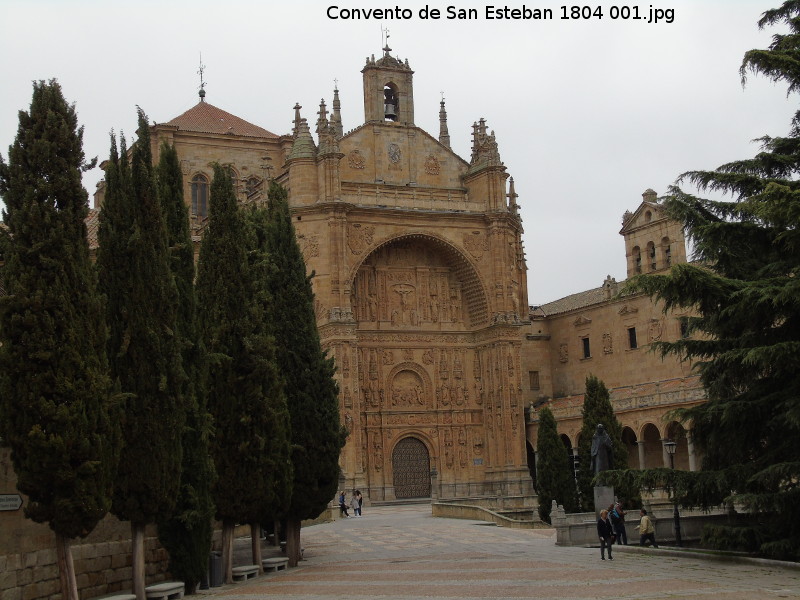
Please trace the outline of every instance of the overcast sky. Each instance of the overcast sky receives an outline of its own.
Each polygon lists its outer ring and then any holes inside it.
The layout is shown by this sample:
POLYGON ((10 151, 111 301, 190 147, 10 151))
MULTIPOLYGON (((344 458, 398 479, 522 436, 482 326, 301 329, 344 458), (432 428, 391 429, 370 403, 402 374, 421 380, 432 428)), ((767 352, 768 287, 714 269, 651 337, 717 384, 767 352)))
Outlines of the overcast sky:
MULTIPOLYGON (((602 18, 561 20, 560 2, 526 2, 527 8, 553 8, 554 20, 486 20, 485 7, 503 2, 427 2, 443 14, 440 20, 421 20, 418 12, 427 3, 353 0, 270 2, 265 0, 191 1, 0 0, 0 151, 6 159, 18 125, 17 110, 29 108, 32 80, 57 78, 85 128, 84 147, 88 157, 108 158, 109 130, 135 131, 135 105, 140 105, 152 121, 166 122, 197 103, 199 55, 202 51, 208 102, 280 135, 291 131, 294 102, 304 105, 303 114, 313 124, 322 96, 330 107, 334 78, 338 79, 345 132, 363 123, 361 70, 368 55, 381 53, 381 27, 388 27, 393 55, 408 60, 415 73, 415 123, 437 137, 440 91, 445 93, 453 150, 469 161, 472 123, 483 116, 496 135, 502 159, 515 180, 525 230, 530 304, 538 304, 601 285, 607 274, 623 281, 626 274, 624 244, 619 232, 623 212, 636 209, 647 187, 661 194, 684 170, 709 168, 754 154, 758 148, 751 140, 764 134, 785 135, 797 103, 780 86, 753 76, 742 89, 738 71, 744 51, 768 46, 773 31, 759 31, 756 22, 764 11, 779 5, 778 0, 673 0, 637 4, 641 21, 610 19, 612 3, 601 2, 602 18), (329 6, 346 8, 397 7, 411 10, 411 19, 377 20, 329 19, 329 6), (478 9, 478 20, 447 20, 446 6, 478 9), (673 10, 673 22, 647 23, 650 7, 673 10)), ((97 168, 83 178, 91 194, 102 174, 97 168)))

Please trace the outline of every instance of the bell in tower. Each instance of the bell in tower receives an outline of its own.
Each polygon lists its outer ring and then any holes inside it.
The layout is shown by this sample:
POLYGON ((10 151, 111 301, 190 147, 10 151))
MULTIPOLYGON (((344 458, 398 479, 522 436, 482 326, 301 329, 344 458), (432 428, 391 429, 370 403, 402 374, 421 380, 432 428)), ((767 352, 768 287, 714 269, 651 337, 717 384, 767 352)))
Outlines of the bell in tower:
POLYGON ((406 61, 395 58, 389 54, 390 48, 386 46, 382 57, 376 60, 374 56, 367 58, 365 66, 362 71, 364 90, 365 121, 375 123, 390 121, 410 125, 414 125, 413 71, 406 61))
POLYGON ((386 120, 396 121, 398 114, 398 99, 394 89, 388 85, 384 89, 384 116, 386 120))

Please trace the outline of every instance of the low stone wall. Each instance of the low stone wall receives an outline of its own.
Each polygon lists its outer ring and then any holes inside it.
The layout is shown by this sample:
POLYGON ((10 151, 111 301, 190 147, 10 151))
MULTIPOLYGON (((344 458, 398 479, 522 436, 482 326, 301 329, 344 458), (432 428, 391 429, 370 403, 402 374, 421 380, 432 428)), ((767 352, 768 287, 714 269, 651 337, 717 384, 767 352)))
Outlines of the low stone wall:
MULTIPOLYGON (((523 529, 543 528, 551 527, 538 519, 518 519, 477 505, 448 502, 435 502, 431 504, 433 517, 457 518, 484 521, 494 523, 498 526, 523 529)), ((529 516, 531 511, 526 511, 529 516)))
MULTIPOLYGON (((556 545, 567 546, 599 546, 597 532, 597 518, 594 513, 566 513, 563 507, 554 503, 551 513, 551 522, 556 531, 556 545)), ((681 538, 685 541, 700 540, 704 524, 728 522, 728 515, 723 508, 710 512, 705 512, 694 510, 680 510, 681 538)), ((655 537, 658 544, 673 544, 675 540, 673 509, 671 505, 656 505, 646 508, 655 526, 655 537)), ((628 538, 628 544, 639 544, 639 532, 635 528, 639 522, 639 511, 630 510, 626 522, 626 531, 628 538)))

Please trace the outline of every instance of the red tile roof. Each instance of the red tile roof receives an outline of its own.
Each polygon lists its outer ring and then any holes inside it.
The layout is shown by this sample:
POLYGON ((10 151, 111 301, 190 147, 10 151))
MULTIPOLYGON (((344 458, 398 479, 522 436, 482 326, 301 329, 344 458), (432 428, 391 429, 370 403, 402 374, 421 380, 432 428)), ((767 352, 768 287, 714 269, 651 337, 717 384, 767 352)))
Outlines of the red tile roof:
POLYGON ((229 134, 241 136, 263 138, 275 138, 279 136, 216 107, 206 102, 201 102, 181 115, 166 123, 166 125, 175 126, 180 130, 205 133, 220 134, 229 134))

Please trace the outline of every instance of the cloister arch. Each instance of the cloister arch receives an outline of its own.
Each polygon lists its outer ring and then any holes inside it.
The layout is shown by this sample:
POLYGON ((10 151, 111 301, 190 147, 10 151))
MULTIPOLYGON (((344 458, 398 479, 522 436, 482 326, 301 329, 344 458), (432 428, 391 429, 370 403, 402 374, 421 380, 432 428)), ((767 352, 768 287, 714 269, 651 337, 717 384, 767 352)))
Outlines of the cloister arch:
POLYGON ((656 425, 648 423, 643 426, 639 443, 643 444, 643 449, 644 461, 643 468, 655 468, 664 466, 662 437, 656 425))

